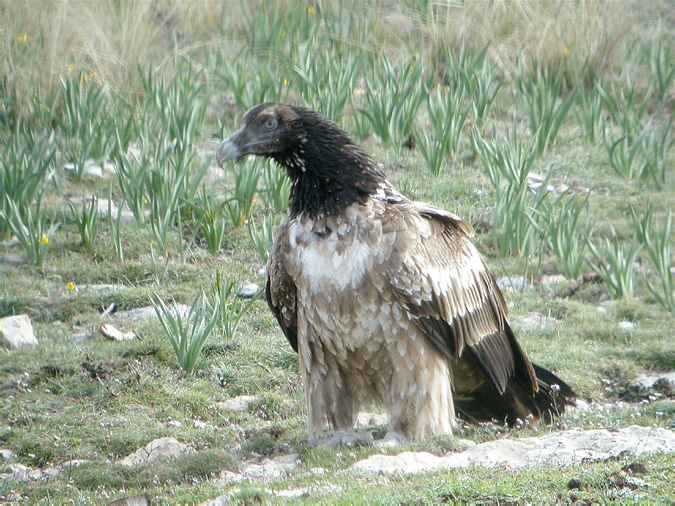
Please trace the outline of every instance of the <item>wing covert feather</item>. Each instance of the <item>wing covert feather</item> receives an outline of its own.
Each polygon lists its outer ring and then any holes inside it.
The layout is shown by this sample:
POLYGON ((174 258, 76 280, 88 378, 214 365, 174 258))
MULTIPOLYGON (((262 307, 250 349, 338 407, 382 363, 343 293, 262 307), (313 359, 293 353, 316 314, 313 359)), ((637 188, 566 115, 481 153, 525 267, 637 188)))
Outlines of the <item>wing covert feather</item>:
POLYGON ((297 290, 294 282, 287 270, 286 264, 287 250, 289 246, 288 235, 288 222, 286 221, 278 229, 269 258, 267 267, 266 298, 268 304, 279 324, 285 336, 294 350, 298 352, 297 323, 297 290))
POLYGON ((506 321, 507 311, 505 301, 492 275, 470 239, 473 230, 453 214, 426 205, 412 204, 409 210, 408 231, 403 231, 398 245, 400 262, 391 267, 390 277, 397 299, 440 352, 459 360, 467 350, 473 355, 499 392, 503 393, 516 370, 522 368, 536 391, 536 380, 530 363, 520 349, 506 321))

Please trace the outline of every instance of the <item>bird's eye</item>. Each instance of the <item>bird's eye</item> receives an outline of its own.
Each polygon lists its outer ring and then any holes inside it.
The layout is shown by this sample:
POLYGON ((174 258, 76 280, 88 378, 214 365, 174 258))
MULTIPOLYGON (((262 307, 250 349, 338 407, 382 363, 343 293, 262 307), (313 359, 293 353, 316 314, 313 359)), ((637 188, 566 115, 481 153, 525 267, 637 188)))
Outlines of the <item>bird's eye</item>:
POLYGON ((276 128, 277 126, 277 120, 274 118, 270 118, 266 120, 264 124, 264 128, 267 130, 272 130, 276 128))

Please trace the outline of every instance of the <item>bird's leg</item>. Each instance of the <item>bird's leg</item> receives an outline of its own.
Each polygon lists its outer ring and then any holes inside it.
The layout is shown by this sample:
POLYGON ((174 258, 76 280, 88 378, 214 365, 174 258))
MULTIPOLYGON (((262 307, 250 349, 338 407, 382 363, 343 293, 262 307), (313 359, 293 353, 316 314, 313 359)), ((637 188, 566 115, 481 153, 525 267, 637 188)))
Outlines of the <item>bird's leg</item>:
POLYGON ((315 434, 328 430, 343 431, 351 431, 355 423, 356 403, 348 384, 341 375, 339 367, 335 364, 329 364, 326 368, 316 367, 310 368, 305 377, 306 398, 308 408, 310 433, 315 434))
MULTIPOLYGON (((391 418, 391 432, 409 439, 419 440, 440 434, 451 434, 455 416, 452 389, 451 373, 447 358, 431 349, 427 349, 423 356, 414 357, 406 356, 405 360, 413 360, 414 368, 402 363, 393 376, 388 402, 391 418)), ((391 441, 397 441, 397 437, 392 434, 391 441)))

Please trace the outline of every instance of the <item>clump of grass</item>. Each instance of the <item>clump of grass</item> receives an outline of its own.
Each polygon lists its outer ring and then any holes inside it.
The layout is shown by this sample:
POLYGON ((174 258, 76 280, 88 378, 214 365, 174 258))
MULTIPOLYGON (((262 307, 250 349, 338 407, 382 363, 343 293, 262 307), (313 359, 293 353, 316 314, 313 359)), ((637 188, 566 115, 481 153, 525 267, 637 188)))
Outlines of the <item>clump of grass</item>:
POLYGON ((673 63, 672 46, 666 43, 661 39, 649 45, 648 57, 648 61, 651 77, 649 80, 650 89, 660 102, 664 102, 668 98, 673 81, 675 78, 675 66, 673 63))
POLYGON ((41 267, 43 263, 45 254, 49 245, 49 236, 43 214, 41 212, 41 200, 39 197, 34 211, 29 205, 21 208, 7 195, 3 195, 3 199, 4 203, 0 209, 0 219, 8 226, 9 230, 18 240, 31 263, 37 267, 41 267))
POLYGON ((435 93, 429 94, 426 101, 428 114, 431 124, 431 135, 424 132, 419 138, 420 151, 429 169, 433 175, 438 176, 442 171, 448 157, 455 158, 459 146, 460 138, 464 124, 468 115, 468 111, 462 104, 462 90, 454 91, 447 89, 438 89, 435 93))
POLYGON ((226 234, 226 222, 223 210, 223 206, 215 202, 213 197, 209 196, 203 189, 201 196, 193 210, 194 219, 197 224, 201 235, 206 243, 207 249, 212 255, 217 255, 221 250, 226 234))
POLYGON ((603 247, 599 248, 589 239, 588 245, 593 257, 590 261, 591 268, 601 277, 610 295, 616 299, 633 296, 634 292, 634 276, 635 262, 641 250, 640 245, 627 245, 618 239, 613 228, 612 231, 612 238, 605 238, 603 247))
POLYGON ((117 215, 114 219, 112 209, 113 195, 111 186, 110 191, 109 190, 107 213, 108 221, 112 243, 116 257, 119 262, 124 262, 124 251, 121 236, 121 229, 122 205, 117 210, 117 215))
POLYGON ((8 238, 11 231, 9 219, 15 215, 14 210, 10 208, 10 201, 19 210, 22 219, 26 219, 25 213, 40 197, 44 189, 45 178, 54 165, 55 147, 48 137, 36 137, 30 128, 20 124, 16 126, 10 142, 5 142, 0 153, 0 239, 8 238))
POLYGON ((98 197, 92 196, 91 198, 83 202, 81 208, 78 212, 73 204, 69 202, 69 207, 71 212, 71 216, 77 227, 80 235, 81 244, 87 251, 93 251, 93 247, 98 233, 98 219, 99 215, 98 206, 98 197))
POLYGON ((267 215, 264 218, 260 227, 256 224, 254 220, 250 220, 248 227, 249 235, 252 241, 261 264, 266 265, 273 245, 274 233, 276 221, 273 215, 267 215))
POLYGON ((546 228, 546 237, 548 244, 555 256, 558 267, 565 277, 572 280, 576 279, 582 274, 585 262, 585 253, 589 231, 579 220, 587 209, 588 199, 581 200, 573 197, 569 198, 562 196, 556 203, 553 213, 550 213, 546 228))
POLYGON ((64 112, 59 125, 65 136, 65 158, 73 167, 72 173, 77 180, 82 179, 87 163, 90 159, 102 163, 106 160, 113 147, 113 137, 108 118, 111 117, 108 107, 106 96, 103 89, 94 82, 87 82, 86 78, 87 74, 82 74, 77 78, 62 81, 63 105, 64 112))
POLYGON ((210 303, 213 308, 217 308, 219 316, 218 323, 218 328, 226 339, 232 339, 236 333, 242 318, 252 301, 243 301, 237 297, 237 286, 235 280, 226 280, 221 272, 217 271, 216 277, 211 296, 210 303))
POLYGON ((545 181, 533 196, 528 187, 527 181, 537 156, 536 142, 524 143, 517 138, 514 131, 507 137, 490 142, 484 139, 477 130, 473 132, 472 140, 475 151, 479 154, 484 169, 490 180, 496 195, 496 205, 493 212, 492 221, 493 227, 492 231, 501 255, 527 256, 532 252, 536 229, 536 217, 543 205, 547 193, 545 181))
POLYGON ((194 299, 187 316, 180 314, 176 307, 169 308, 156 292, 152 297, 152 301, 155 312, 174 350, 178 364, 187 374, 192 374, 201 359, 201 352, 210 334, 218 322, 220 314, 218 306, 209 304, 203 292, 194 299))
POLYGON ((578 123, 582 126, 586 140, 591 144, 595 144, 598 134, 601 130, 603 123, 602 113, 603 109, 603 102, 600 94, 596 91, 595 87, 587 88, 582 87, 577 93, 577 105, 575 111, 578 123))
POLYGON ((333 52, 321 51, 317 54, 314 44, 309 44, 304 49, 304 53, 300 58, 300 64, 293 67, 300 93, 307 103, 328 118, 334 121, 341 121, 345 108, 351 100, 354 87, 359 76, 362 59, 352 51, 338 58, 333 52))
POLYGON ((373 72, 374 84, 367 81, 363 106, 358 112, 366 118, 373 132, 386 144, 393 144, 397 147, 401 147, 413 134, 414 124, 417 112, 426 94, 426 88, 423 76, 423 68, 421 64, 413 59, 400 69, 395 66, 386 57, 381 60, 377 60, 372 64, 377 66, 377 72, 373 72))
POLYGON ((249 162, 237 166, 235 170, 235 175, 234 188, 231 196, 225 203, 225 208, 231 223, 233 227, 237 228, 242 226, 249 221, 251 215, 255 204, 255 197, 260 176, 260 168, 256 162, 249 162))
POLYGON ((272 164, 265 164, 263 175, 265 189, 262 193, 268 208, 278 212, 286 210, 289 202, 292 184, 290 179, 286 174, 284 170, 272 164))
POLYGON ((527 107, 530 130, 536 141, 537 154, 541 155, 553 144, 574 101, 574 93, 570 93, 565 96, 562 76, 547 69, 537 67, 531 72, 522 70, 517 82, 517 88, 524 99, 527 107))
POLYGON ((653 209, 650 205, 641 218, 634 209, 632 212, 634 225, 639 241, 646 250, 657 278, 656 286, 648 279, 646 279, 647 288, 657 301, 668 311, 675 312, 675 284, 671 270, 672 248, 672 214, 669 210, 662 229, 657 229, 655 222, 653 209))

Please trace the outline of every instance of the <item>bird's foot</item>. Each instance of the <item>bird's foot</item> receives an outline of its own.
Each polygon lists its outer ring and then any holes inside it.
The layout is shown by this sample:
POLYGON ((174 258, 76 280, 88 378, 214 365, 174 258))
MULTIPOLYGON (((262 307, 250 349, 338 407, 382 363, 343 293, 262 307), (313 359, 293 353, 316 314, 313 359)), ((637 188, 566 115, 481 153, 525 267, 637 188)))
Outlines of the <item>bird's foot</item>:
POLYGON ((310 447, 314 447, 335 448, 341 446, 351 447, 364 446, 373 446, 373 438, 371 433, 367 432, 339 431, 333 432, 335 433, 325 435, 313 436, 309 438, 308 443, 310 447))
POLYGON ((383 448, 396 448, 402 446, 408 442, 407 438, 403 435, 397 432, 393 431, 389 431, 381 440, 377 441, 376 446, 383 448))

